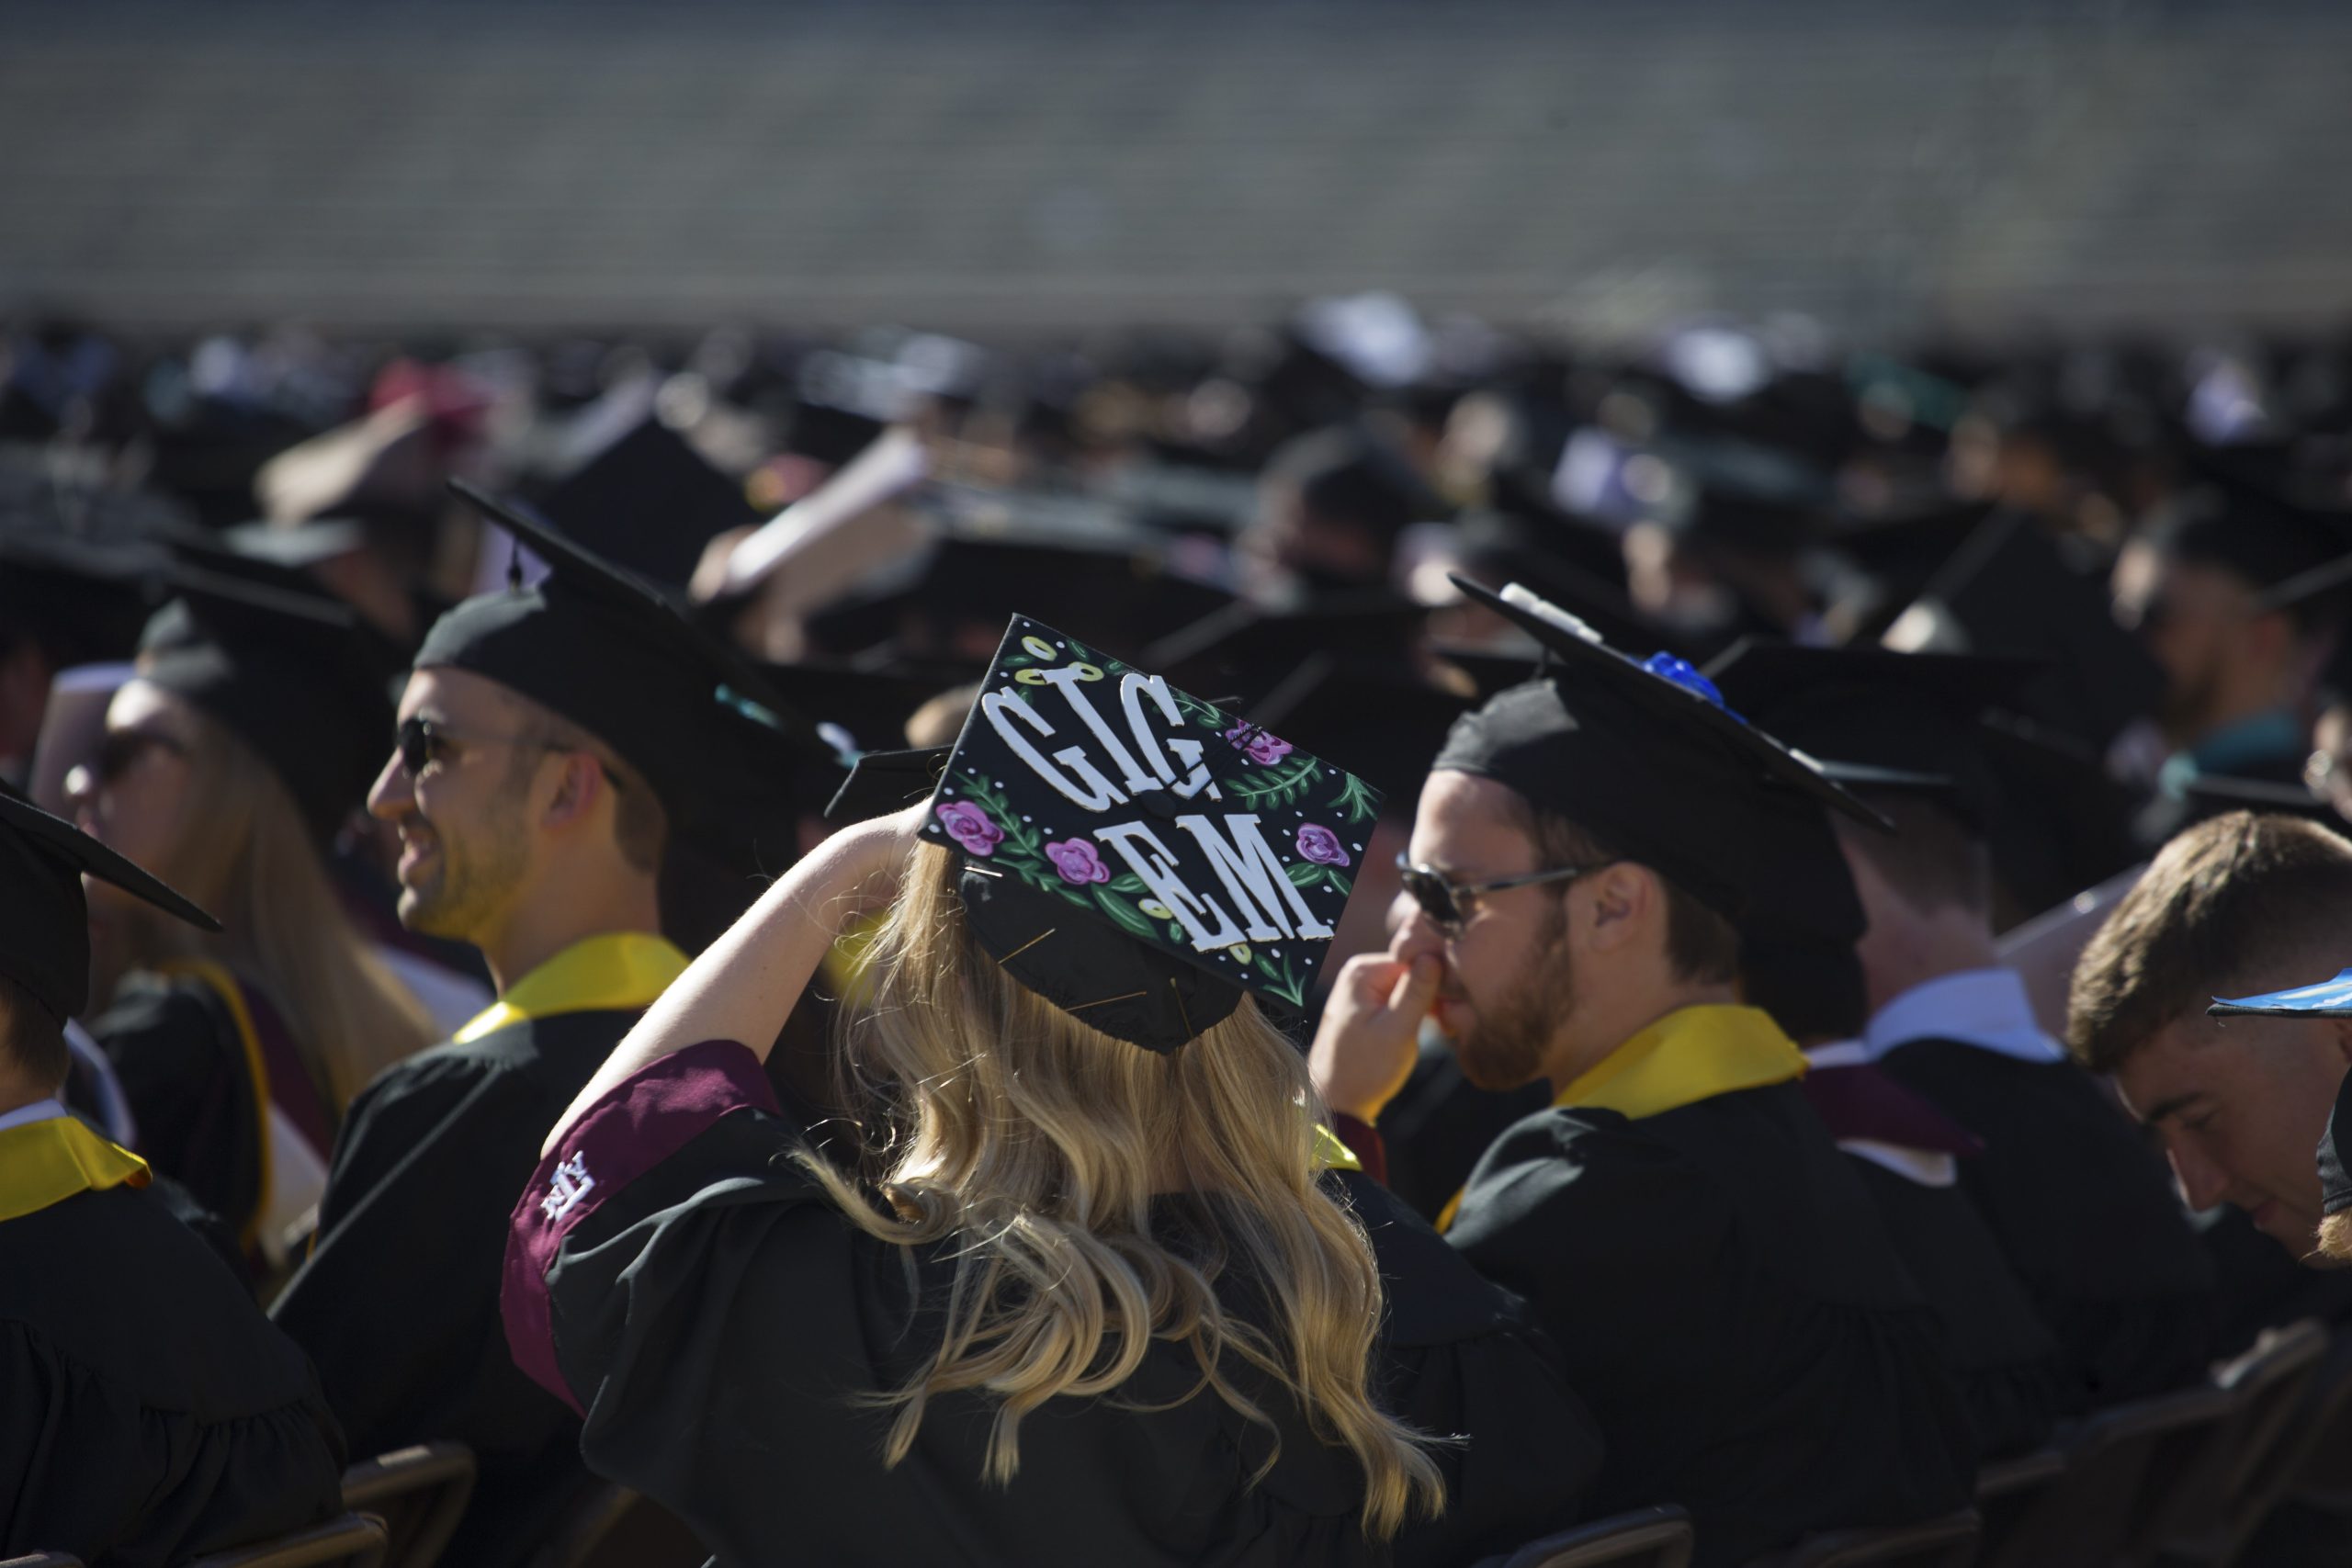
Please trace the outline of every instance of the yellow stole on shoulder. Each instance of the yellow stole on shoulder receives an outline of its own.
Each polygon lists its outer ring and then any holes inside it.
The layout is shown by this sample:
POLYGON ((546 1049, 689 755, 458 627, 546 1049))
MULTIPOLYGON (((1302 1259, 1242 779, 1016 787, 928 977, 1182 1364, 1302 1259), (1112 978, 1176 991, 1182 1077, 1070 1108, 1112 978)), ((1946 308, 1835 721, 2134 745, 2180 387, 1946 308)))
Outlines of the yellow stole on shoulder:
POLYGON ((571 944, 520 977, 498 1000, 456 1031, 453 1041, 466 1043, 513 1024, 571 1012, 596 1010, 637 1010, 650 1005, 690 963, 684 952, 656 933, 628 931, 600 934, 571 944))
MULTIPOLYGON (((1610 1109, 1634 1120, 1657 1115, 1720 1095, 1802 1078, 1807 1067, 1804 1055, 1764 1010, 1739 1005, 1701 1005, 1676 1010, 1637 1032, 1556 1094, 1555 1107, 1610 1109)), ((1438 1229, 1449 1229, 1463 1200, 1458 1191, 1439 1216, 1438 1229)))
POLYGON ((143 1188, 153 1179, 150 1168, 141 1158, 113 1144, 71 1115, 50 1118, 0 1130, 0 1223, 40 1211, 78 1193, 125 1185, 143 1188))

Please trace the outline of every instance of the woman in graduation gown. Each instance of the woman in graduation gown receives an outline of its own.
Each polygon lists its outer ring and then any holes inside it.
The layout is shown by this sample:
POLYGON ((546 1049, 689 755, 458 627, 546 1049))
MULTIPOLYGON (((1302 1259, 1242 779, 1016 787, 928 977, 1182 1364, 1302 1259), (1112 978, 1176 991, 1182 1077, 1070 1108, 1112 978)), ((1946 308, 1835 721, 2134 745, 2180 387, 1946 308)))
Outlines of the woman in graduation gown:
POLYGON ((804 859, 659 1000, 574 1102, 515 1211, 503 1305, 516 1361, 583 1414, 588 1463, 673 1508, 724 1562, 1459 1563, 1569 1523, 1598 1460, 1598 1438, 1516 1302, 1477 1279, 1430 1231, 1360 1175, 1315 1115, 1300 1055, 1240 988, 1216 983, 978 859, 993 847, 961 801, 942 806, 974 866, 916 837, 924 807, 852 827, 804 859), (852 1116, 818 1153, 771 1098, 759 1062, 862 883, 890 898, 839 1043, 852 1116), (1047 927, 1023 947, 1004 933, 1042 914, 1047 927))
POLYGON ((391 709, 346 614, 328 604, 249 603, 216 592, 176 601, 151 621, 134 678, 114 696, 98 754, 70 777, 74 807, 83 829, 159 870, 229 919, 226 935, 207 936, 98 888, 92 904, 104 1009, 90 1027, 120 1079, 144 1156, 235 1229, 249 1257, 266 1267, 282 1262, 285 1233, 317 1199, 341 1113, 378 1069, 429 1043, 432 1021, 367 947, 336 897, 324 855, 388 748, 391 709))

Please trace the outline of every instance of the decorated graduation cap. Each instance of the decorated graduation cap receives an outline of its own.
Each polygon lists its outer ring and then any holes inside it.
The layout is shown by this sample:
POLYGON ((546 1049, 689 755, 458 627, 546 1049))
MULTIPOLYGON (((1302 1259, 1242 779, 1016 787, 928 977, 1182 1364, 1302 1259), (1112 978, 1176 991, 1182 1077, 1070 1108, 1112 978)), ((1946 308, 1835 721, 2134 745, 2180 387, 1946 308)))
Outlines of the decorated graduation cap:
POLYGON ((1886 825, 1803 753, 1792 750, 1729 707, 1711 682, 1681 659, 1661 653, 1641 661, 1608 647, 1587 624, 1515 584, 1498 593, 1456 577, 1459 589, 1531 633, 1550 660, 1535 678, 1503 690, 1454 726, 1432 767, 1492 777, 1542 809, 1562 815, 1634 859, 1650 865, 1737 924, 1749 910, 1763 791, 1785 789, 1874 827, 1886 825))
MULTIPOLYGON (((959 857, 958 892, 976 936, 1008 974, 1059 1008, 1104 1032, 1158 1052, 1172 1052, 1234 1011, 1245 991, 1302 1008, 1324 960, 1380 807, 1381 795, 1363 781, 1266 731, 1028 617, 1014 615, 956 744, 938 772, 924 836, 959 857)), ((924 774, 903 756, 873 761, 905 780, 924 774)))
POLYGON ((222 928, 212 917, 153 876, 63 819, 38 808, 5 783, 0 783, 0 878, 5 878, 7 896, 0 900, 0 971, 21 987, 47 1010, 61 1020, 79 1015, 87 1006, 90 962, 84 874, 105 881, 201 930, 217 932, 222 928))
POLYGON ((600 739, 647 780, 677 830, 695 831, 714 761, 733 761, 764 742, 785 747, 797 758, 830 758, 834 751, 746 660, 696 626, 681 605, 538 520, 459 480, 451 488, 492 517, 546 563, 544 578, 469 599, 444 614, 428 633, 414 660, 415 669, 455 668, 481 676, 540 705, 600 739))
POLYGON ((2035 660, 1964 654, 1902 653, 1882 648, 1816 648, 1748 637, 1706 665, 1706 674, 1736 708, 1816 759, 1823 772, 1845 785, 1928 795, 1982 831, 1991 818, 1997 792, 1980 723, 1987 709, 2008 706, 2041 667, 2035 660))
POLYGON ((398 654, 381 638, 369 635, 348 608, 256 564, 224 570, 184 559, 169 574, 182 592, 150 619, 140 639, 139 677, 189 702, 252 747, 285 784, 315 843, 325 846, 361 801, 386 755, 395 713, 390 689, 398 671, 398 654))

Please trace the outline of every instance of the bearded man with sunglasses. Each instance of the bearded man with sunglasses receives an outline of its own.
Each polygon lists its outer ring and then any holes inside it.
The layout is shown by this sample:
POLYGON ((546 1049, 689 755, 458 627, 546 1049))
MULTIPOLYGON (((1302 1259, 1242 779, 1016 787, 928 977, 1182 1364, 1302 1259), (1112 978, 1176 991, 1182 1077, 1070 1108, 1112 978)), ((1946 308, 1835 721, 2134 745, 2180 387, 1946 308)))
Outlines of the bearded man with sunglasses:
MULTIPOLYGON (((441 1044, 381 1075, 354 1103, 337 1141, 312 1254, 275 1305, 272 1315, 311 1354, 356 1455, 436 1440, 459 1440, 474 1450, 480 1478, 448 1558, 490 1565, 522 1561, 594 1483, 579 1458, 577 1417, 511 1364, 498 1311, 508 1213, 537 1161, 539 1139, 614 1045, 688 962, 664 931, 665 871, 686 832, 698 832, 712 800, 737 799, 747 786, 780 800, 798 751, 780 706, 752 672, 656 596, 563 538, 501 511, 498 518, 549 563, 545 580, 469 600, 445 615, 424 640, 399 706, 395 751, 376 779, 368 807, 399 831, 400 919, 412 930, 475 945, 492 976, 498 1000, 441 1044)), ((742 852, 737 880, 743 904, 792 856, 788 818, 742 852)))
POLYGON ((1358 958, 1342 969, 1310 1055, 1326 1103, 1359 1143, 1409 1070, 1424 1015, 1444 1030, 1470 1082, 1497 1090, 1548 1080, 1555 1103, 1512 1126, 1487 1153, 1441 1223, 1453 1244, 1489 1278, 1526 1296, 1564 1352, 1571 1382, 1600 1420, 1605 1450, 1598 1510, 1677 1503, 1693 1512, 1701 1564, 1736 1564, 1820 1529, 1913 1521, 1964 1506, 1973 1483, 1973 1439, 1932 1313, 1900 1264, 1868 1192, 1799 1089, 1804 1056, 1764 1012, 1739 1004, 1740 928, 1770 916, 1754 840, 1770 829, 1770 799, 1794 791, 1849 815, 1870 815, 1815 769, 1730 712, 1695 671, 1665 656, 1639 664, 1603 647, 1578 621, 1515 587, 1500 596, 1462 586, 1534 636, 1555 662, 1457 723, 1422 790, 1404 878, 1413 907, 1385 955, 1358 958))

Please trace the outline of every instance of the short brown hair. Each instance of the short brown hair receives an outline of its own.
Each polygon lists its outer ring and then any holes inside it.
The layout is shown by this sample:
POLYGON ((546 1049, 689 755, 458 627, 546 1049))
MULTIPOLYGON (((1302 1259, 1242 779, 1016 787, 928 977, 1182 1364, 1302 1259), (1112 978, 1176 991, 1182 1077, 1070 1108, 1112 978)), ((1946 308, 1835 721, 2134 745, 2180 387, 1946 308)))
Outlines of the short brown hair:
POLYGON ((1989 852, 1983 840, 1950 811, 1926 798, 1885 791, 1862 791, 1864 801, 1893 823, 1894 831, 1884 831, 1838 819, 1836 824, 1840 839, 1864 858, 1908 905, 1924 913, 1953 906, 1989 918, 1992 905, 1992 877, 1989 852))
MULTIPOLYGON (((1726 919, 1653 866, 1667 897, 1667 956, 1677 978, 1689 983, 1735 983, 1740 976, 1741 946, 1737 930, 1726 919)), ((1583 865, 1641 858, 1623 854, 1588 830, 1560 816, 1537 809, 1514 791, 1510 796, 1515 824, 1532 840, 1544 866, 1583 865)))
POLYGON ((36 1086, 52 1089, 65 1082, 71 1069, 71 1054, 64 1036, 62 1021, 17 981, 0 975, 0 1046, 36 1086))
POLYGON ((2352 940, 2352 843, 2316 823, 2297 818, 2237 811, 2197 824, 2169 841, 2086 946, 2073 976, 2067 1033, 2075 1057, 2094 1072, 2112 1073, 2165 1027, 2223 994, 2254 965, 2310 952, 2336 965, 2342 944, 2352 940))

